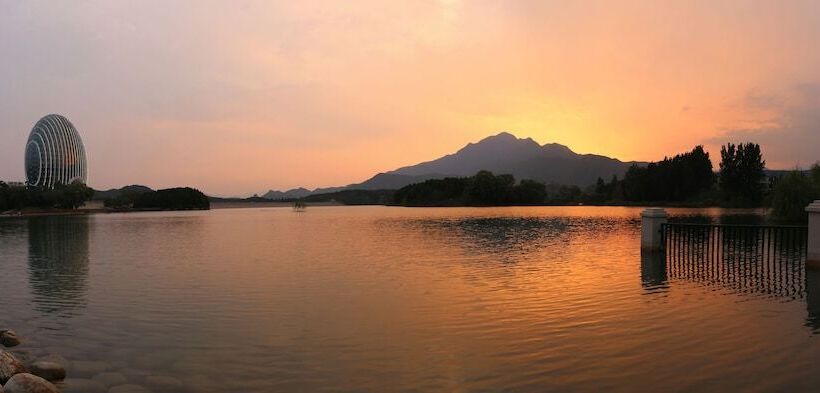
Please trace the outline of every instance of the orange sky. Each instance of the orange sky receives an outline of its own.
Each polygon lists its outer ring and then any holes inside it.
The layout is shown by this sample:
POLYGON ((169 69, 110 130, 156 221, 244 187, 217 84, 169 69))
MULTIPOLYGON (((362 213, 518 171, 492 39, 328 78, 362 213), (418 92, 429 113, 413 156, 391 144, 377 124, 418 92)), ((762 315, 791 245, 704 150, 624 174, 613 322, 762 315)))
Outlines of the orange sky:
POLYGON ((42 115, 54 112, 66 115, 79 129, 91 157, 90 185, 102 189, 136 182, 156 187, 190 185, 217 195, 242 195, 276 188, 332 186, 361 181, 375 173, 435 158, 503 129, 541 143, 559 142, 578 152, 603 154, 626 160, 656 160, 703 143, 714 156, 720 143, 749 140, 761 143, 770 167, 808 166, 820 157, 820 2, 812 1, 458 1, 358 1, 344 2, 201 1, 191 2, 92 2, 78 3, 14 1, 0 2, 0 124, 0 179, 22 179, 24 144, 30 128, 42 115))

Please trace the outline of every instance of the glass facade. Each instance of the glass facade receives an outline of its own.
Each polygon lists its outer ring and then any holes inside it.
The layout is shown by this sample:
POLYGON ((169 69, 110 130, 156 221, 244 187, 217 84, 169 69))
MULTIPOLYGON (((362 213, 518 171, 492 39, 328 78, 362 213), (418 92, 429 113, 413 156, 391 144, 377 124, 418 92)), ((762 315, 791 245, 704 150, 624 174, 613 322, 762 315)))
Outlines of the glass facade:
POLYGON ((53 188, 56 184, 69 184, 75 181, 87 182, 87 161, 84 147, 79 134, 71 122, 61 115, 51 114, 39 120, 33 128, 29 136, 25 152, 25 170, 28 185, 53 188))

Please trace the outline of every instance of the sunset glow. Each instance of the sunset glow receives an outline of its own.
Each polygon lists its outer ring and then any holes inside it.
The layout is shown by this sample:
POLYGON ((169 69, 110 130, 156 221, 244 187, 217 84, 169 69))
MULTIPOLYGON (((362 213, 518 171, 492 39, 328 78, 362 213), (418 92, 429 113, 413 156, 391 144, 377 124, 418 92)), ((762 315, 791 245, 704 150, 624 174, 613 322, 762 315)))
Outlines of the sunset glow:
POLYGON ((433 159, 503 130, 544 143, 559 142, 580 153, 596 153, 624 160, 657 160, 703 143, 714 158, 721 143, 747 141, 760 142, 769 168, 807 167, 820 157, 820 1, 723 1, 665 2, 465 1, 453 0, 394 2, 362 0, 350 2, 153 2, 40 2, 0 3, 0 134, 0 178, 19 179, 23 171, 23 147, 32 125, 45 113, 65 113, 82 132, 89 156, 91 186, 102 189, 138 183, 159 187, 187 184, 217 195, 246 195, 271 189, 336 186, 362 181, 376 173, 433 159))

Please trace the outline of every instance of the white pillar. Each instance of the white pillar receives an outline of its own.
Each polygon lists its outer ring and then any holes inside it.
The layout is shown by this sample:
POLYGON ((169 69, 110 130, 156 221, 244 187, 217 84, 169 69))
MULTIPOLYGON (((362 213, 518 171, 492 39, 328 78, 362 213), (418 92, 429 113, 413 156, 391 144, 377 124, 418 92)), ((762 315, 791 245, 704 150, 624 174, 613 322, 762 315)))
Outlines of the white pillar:
POLYGON ((806 208, 808 215, 808 231, 807 254, 807 259, 806 266, 812 268, 820 268, 820 200, 816 200, 806 208))
POLYGON ((646 208, 641 214, 642 222, 641 227, 642 231, 641 240, 641 249, 645 251, 657 251, 662 249, 662 235, 661 231, 662 225, 667 222, 667 214, 664 208, 646 208))

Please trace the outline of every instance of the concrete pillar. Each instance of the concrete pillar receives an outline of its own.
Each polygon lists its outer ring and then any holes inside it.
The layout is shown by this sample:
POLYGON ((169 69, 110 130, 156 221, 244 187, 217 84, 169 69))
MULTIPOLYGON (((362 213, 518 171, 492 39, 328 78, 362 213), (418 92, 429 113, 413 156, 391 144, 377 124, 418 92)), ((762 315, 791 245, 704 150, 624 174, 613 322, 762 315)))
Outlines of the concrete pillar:
POLYGON ((667 223, 667 214, 664 208, 646 208, 641 214, 642 222, 641 226, 642 230, 641 243, 641 247, 642 251, 660 251, 663 247, 661 230, 662 224, 667 223))
POLYGON ((808 232, 807 255, 807 259, 806 266, 810 268, 820 269, 820 200, 816 200, 806 208, 808 215, 808 232))

